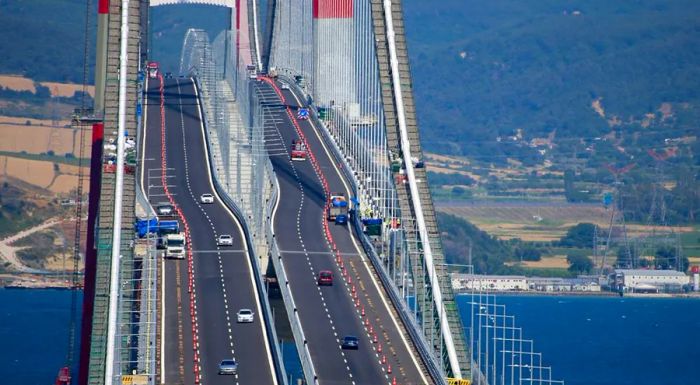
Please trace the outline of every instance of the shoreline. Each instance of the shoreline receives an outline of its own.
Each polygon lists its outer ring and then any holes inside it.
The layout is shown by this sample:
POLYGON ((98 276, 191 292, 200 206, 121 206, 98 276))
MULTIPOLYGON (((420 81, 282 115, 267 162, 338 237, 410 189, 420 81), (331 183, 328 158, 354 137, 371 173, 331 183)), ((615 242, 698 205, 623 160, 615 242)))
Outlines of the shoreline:
MULTIPOLYGON (((677 298, 700 299, 700 292, 680 293, 625 293, 621 297, 618 292, 603 291, 597 292, 578 292, 574 291, 564 292, 527 291, 495 291, 493 292, 483 292, 480 294, 486 294, 498 296, 532 296, 555 297, 597 297, 606 298, 610 297, 627 298, 677 298)), ((467 296, 471 294, 470 292, 456 292, 455 295, 463 295, 467 296)))
POLYGON ((11 290, 42 289, 65 290, 72 290, 71 282, 57 277, 49 277, 41 275, 29 274, 3 273, 5 274, 0 274, 0 288, 11 290))

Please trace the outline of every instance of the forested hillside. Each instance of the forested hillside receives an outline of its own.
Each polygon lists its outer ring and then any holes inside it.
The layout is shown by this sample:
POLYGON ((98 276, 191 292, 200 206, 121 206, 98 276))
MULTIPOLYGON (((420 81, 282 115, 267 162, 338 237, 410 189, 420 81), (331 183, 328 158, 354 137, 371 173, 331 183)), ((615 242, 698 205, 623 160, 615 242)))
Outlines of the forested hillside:
POLYGON ((431 152, 464 157, 438 166, 481 177, 477 182, 465 186, 458 173, 433 174, 432 181, 437 193, 445 194, 441 184, 467 188, 461 199, 475 197, 521 199, 565 199, 570 202, 601 201, 605 194, 614 194, 615 172, 629 170, 619 174, 628 218, 641 221, 649 219, 654 191, 662 191, 671 223, 694 223, 697 217, 700 185, 698 181, 700 101, 700 2, 692 0, 585 1, 563 0, 518 1, 452 0, 433 2, 405 0, 404 9, 417 109, 424 147, 431 152))
POLYGON ((499 136, 515 135, 520 128, 526 138, 544 137, 556 131, 555 141, 595 138, 611 132, 610 119, 617 119, 624 129, 654 131, 671 129, 680 134, 694 130, 700 114, 700 27, 700 2, 692 0, 667 1, 660 0, 620 1, 597 0, 583 1, 542 0, 534 2, 467 0, 445 0, 438 2, 406 0, 404 8, 418 110, 425 133, 424 142, 429 149, 461 154, 489 153, 499 136), (672 124, 667 120, 657 119, 642 127, 646 113, 661 115, 662 103, 671 103, 672 124), (593 105, 596 100, 600 100, 601 110, 597 112, 593 105))
MULTIPOLYGON (((36 81, 49 81, 83 83, 83 70, 86 0, 0 0, 0 51, 2 55, 0 62, 0 73, 20 75, 31 78, 36 81)), ((93 83, 95 29, 96 23, 96 4, 94 0, 90 9, 89 48, 88 62, 89 68, 88 82, 93 83)))

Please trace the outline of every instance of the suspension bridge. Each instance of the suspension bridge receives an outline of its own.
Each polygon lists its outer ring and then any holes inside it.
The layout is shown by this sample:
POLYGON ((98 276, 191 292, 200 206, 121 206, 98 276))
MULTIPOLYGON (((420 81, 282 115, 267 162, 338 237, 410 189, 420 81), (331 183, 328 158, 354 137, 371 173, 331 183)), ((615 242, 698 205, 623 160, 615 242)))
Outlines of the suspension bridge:
MULTIPOLYGON (((95 107, 77 114, 74 125, 91 127, 93 144, 79 368, 72 381, 82 384, 489 384, 561 384, 510 315, 489 293, 473 293, 468 303, 470 319, 463 319, 455 301, 425 170, 414 103, 400 0, 150 0, 99 0, 95 107), (192 28, 183 40, 180 67, 174 76, 165 76, 148 56, 149 7, 207 4, 229 14, 229 28, 216 37, 192 28), (279 342, 281 329, 291 330, 296 359, 285 358, 279 342), (177 222, 182 239, 159 234, 165 216, 177 222), (283 304, 276 312, 269 298, 279 294, 283 304), (251 310, 253 322, 241 318, 239 309, 251 310), (285 368, 293 361, 302 366, 299 374, 285 368), (234 361, 235 375, 223 375, 234 361), (355 336, 356 345, 345 343, 346 336, 355 336)), ((56 384, 70 384, 71 359, 56 384)))

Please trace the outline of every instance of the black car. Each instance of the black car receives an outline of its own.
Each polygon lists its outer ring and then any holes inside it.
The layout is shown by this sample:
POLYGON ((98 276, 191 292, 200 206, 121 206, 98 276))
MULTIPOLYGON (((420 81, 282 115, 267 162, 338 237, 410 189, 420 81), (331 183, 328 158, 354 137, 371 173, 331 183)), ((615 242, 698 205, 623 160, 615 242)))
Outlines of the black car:
POLYGON ((348 349, 357 350, 359 347, 359 340, 358 338, 354 336, 349 335, 342 338, 342 349, 348 349))
POLYGON ((168 79, 172 79, 173 77, 173 76, 172 72, 166 72, 165 74, 165 78, 168 79))

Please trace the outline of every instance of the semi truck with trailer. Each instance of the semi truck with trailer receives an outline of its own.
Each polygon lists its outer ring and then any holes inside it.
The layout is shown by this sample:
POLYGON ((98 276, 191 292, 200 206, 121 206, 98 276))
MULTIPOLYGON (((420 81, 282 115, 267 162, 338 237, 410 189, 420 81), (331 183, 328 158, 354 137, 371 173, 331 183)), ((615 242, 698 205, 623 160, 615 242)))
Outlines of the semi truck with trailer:
POLYGON ((335 222, 337 224, 346 224, 348 220, 348 202, 346 197, 344 193, 340 192, 331 192, 330 205, 328 219, 335 222))

